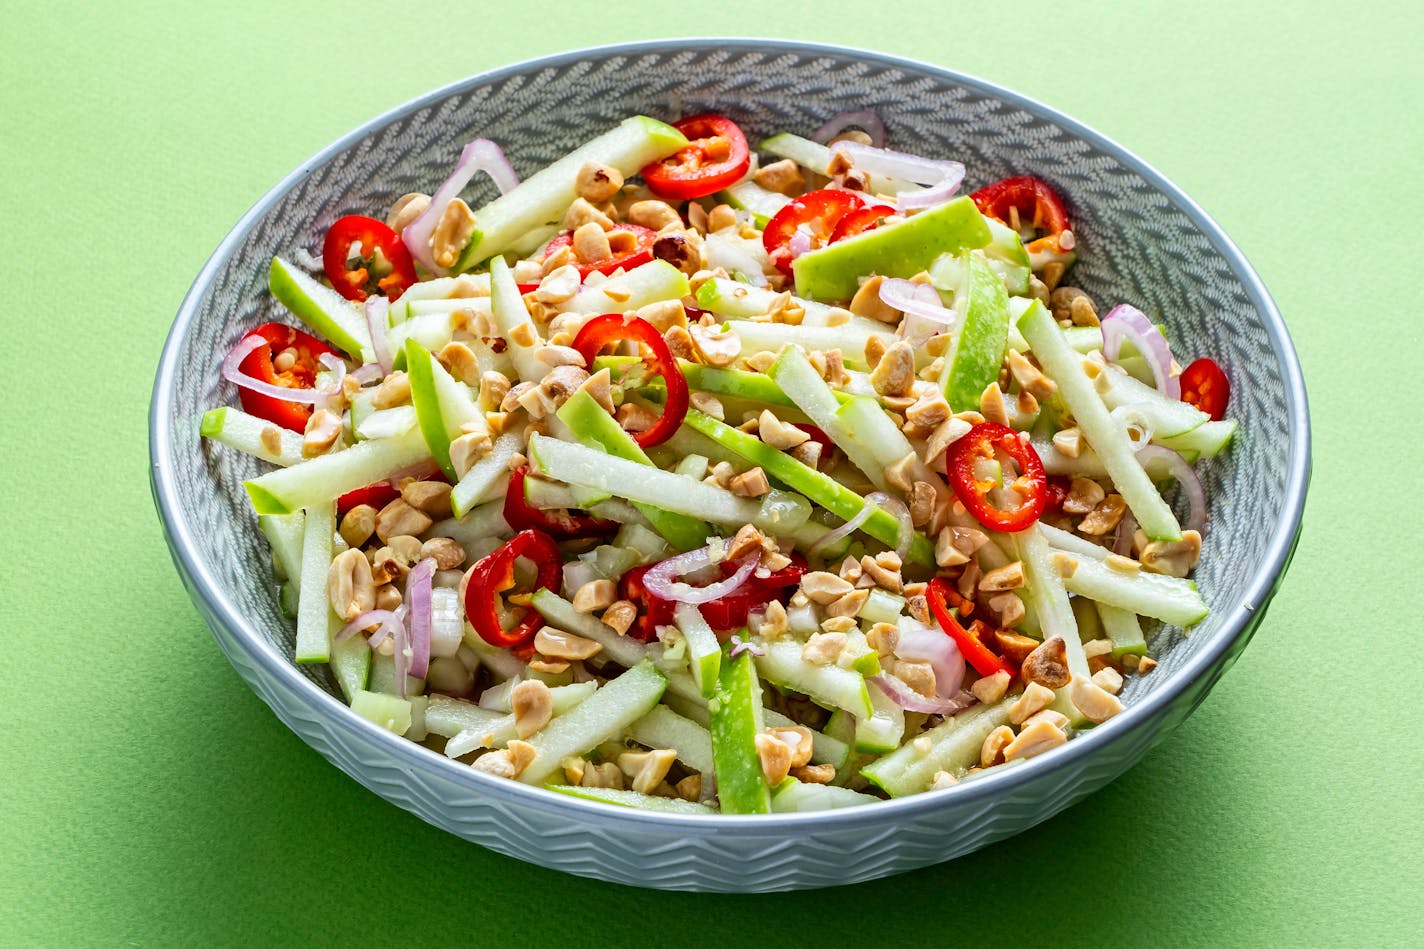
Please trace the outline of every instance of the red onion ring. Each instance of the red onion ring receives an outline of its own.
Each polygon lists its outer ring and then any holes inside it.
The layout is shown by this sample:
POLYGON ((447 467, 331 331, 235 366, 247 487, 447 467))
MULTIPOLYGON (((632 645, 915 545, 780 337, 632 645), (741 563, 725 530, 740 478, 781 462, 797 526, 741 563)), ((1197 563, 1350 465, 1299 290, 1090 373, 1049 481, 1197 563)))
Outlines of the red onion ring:
POLYGON ((788 241, 787 248, 793 260, 810 251, 813 237, 811 232, 805 224, 797 225, 797 227, 788 241))
POLYGON ((936 695, 943 699, 949 699, 960 691, 965 673, 965 662, 953 640, 942 631, 922 626, 907 626, 901 626, 894 651, 895 655, 903 659, 929 661, 936 675, 936 695))
POLYGON ((434 194, 428 207, 402 231, 402 239, 414 257, 431 272, 442 275, 447 271, 435 263, 431 249, 431 237, 446 208, 478 172, 483 171, 488 175, 502 194, 506 194, 520 183, 516 172, 497 144, 487 139, 480 138, 470 142, 464 148, 453 172, 434 194))
POLYGON ((907 711, 945 715, 952 715, 971 706, 976 701, 972 695, 966 692, 960 692, 950 699, 933 699, 923 696, 909 688, 903 681, 891 675, 882 673, 868 678, 898 706, 907 711))
POLYGON ((1163 445, 1148 445, 1137 452, 1136 458, 1144 467, 1153 460, 1160 460, 1167 471, 1178 483, 1186 494, 1189 505, 1186 529, 1200 532, 1207 522, 1207 510, 1204 490, 1199 478, 1193 469, 1179 453, 1163 445))
POLYGON ((835 150, 842 151, 847 159, 859 169, 870 173, 909 181, 928 186, 920 190, 902 192, 896 195, 896 202, 902 210, 914 210, 928 208, 945 202, 957 191, 965 176, 965 166, 958 161, 930 159, 907 153, 864 145, 851 141, 841 141, 834 146, 835 150))
POLYGON ((886 495, 885 501, 879 506, 898 520, 896 552, 902 561, 907 557, 914 537, 914 528, 910 512, 906 504, 897 497, 886 495))
POLYGON ((884 146, 887 136, 886 128, 882 119, 874 110, 868 109, 840 111, 816 129, 810 136, 812 140, 822 144, 827 144, 837 135, 849 128, 860 128, 871 138, 871 145, 878 148, 884 146))
POLYGON ((764 648, 752 642, 744 640, 738 635, 734 634, 730 639, 731 647, 728 654, 728 658, 735 659, 745 651, 756 657, 765 656, 766 652, 764 648))
POLYGON ((255 333, 250 333, 242 338, 225 356, 220 370, 222 377, 240 387, 284 401, 305 404, 316 404, 324 401, 332 394, 327 388, 319 389, 291 388, 272 384, 243 373, 240 368, 242 361, 253 352, 269 344, 267 340, 255 333))
POLYGON ((1118 525, 1114 536, 1113 553, 1123 556, 1130 556, 1133 540, 1138 524, 1133 514, 1128 510, 1124 514, 1118 525))
POLYGON ((389 310, 389 300, 382 296, 370 296, 365 302, 364 313, 372 345, 372 350, 378 365, 383 375, 391 373, 392 361, 388 348, 387 317, 389 310))
POLYGON ((1166 339, 1140 310, 1126 304, 1120 304, 1108 312, 1100 321, 1103 340, 1102 351, 1106 360, 1115 364, 1119 357, 1123 340, 1128 338, 1149 363, 1158 390, 1169 399, 1179 400, 1181 396, 1180 382, 1171 372, 1173 358, 1166 339))
POLYGON ((889 278, 882 281, 879 291, 879 297, 885 304, 903 312, 945 327, 953 327, 955 320, 955 314, 944 306, 935 288, 927 284, 918 283, 902 278, 889 278))
POLYGON ((409 606, 408 629, 412 652, 410 674, 418 678, 423 678, 429 673, 430 647, 432 583, 435 566, 435 560, 427 557, 415 564, 408 573, 405 594, 405 605, 409 606))
POLYGON ((374 625, 379 627, 368 642, 374 648, 391 632, 392 627, 402 625, 402 618, 392 611, 375 609, 363 613, 345 625, 335 634, 334 639, 338 641, 345 640, 358 631, 367 629, 374 625))
POLYGON ((666 559, 644 574, 643 585, 653 595, 667 600, 697 605, 710 602, 733 593, 745 583, 754 571, 759 558, 754 556, 747 557, 732 576, 704 587, 698 587, 675 581, 674 577, 685 575, 714 564, 711 545, 666 559))
POLYGON ((385 374, 382 370, 381 366, 375 363, 371 363, 361 366, 347 374, 351 377, 355 379, 362 385, 365 385, 383 378, 385 374))
POLYGON ((876 491, 864 496, 865 504, 853 517, 820 537, 807 550, 808 556, 816 554, 820 550, 849 535, 857 529, 878 509, 883 510, 886 503, 892 500, 888 494, 876 491))

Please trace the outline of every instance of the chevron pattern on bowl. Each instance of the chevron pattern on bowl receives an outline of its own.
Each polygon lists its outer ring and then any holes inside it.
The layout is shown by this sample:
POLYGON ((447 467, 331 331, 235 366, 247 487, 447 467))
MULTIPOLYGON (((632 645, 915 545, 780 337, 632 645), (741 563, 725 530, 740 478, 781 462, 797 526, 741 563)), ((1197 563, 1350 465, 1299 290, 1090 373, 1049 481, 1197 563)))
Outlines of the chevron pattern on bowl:
MULTIPOLYGON (((1049 108, 987 83, 932 66, 845 48, 750 40, 656 41, 568 53, 497 70, 429 94, 357 129, 300 167, 262 198, 230 232, 201 272, 178 313, 160 361, 151 410, 152 488, 175 564, 222 650, 245 681, 303 740, 366 787, 437 826, 501 853, 572 873, 641 886, 732 891, 806 888, 858 882, 954 858, 1037 824, 1117 777, 1191 712, 1246 645, 1286 568, 1298 534, 1309 470, 1309 425, 1303 381, 1283 321, 1250 265, 1205 213, 1168 181, 1121 147, 1049 108), (379 213, 405 191, 431 190, 447 173, 464 142, 481 135, 498 141, 524 176, 633 112, 668 118, 709 109, 735 117, 753 140, 779 130, 807 133, 838 110, 877 108, 890 130, 890 147, 964 161, 968 190, 1018 172, 1046 178, 1066 196, 1082 255, 1071 278, 1100 301, 1131 302, 1166 324, 1176 352, 1215 358, 1236 382, 1232 413, 1243 425, 1229 452, 1200 466, 1212 515, 1197 580, 1213 613, 1189 635, 1163 628, 1151 640, 1162 666, 1126 690, 1124 714, 1025 765, 941 792, 836 812, 758 817, 652 815, 580 800, 489 777, 377 728, 346 709, 325 669, 292 663, 293 634, 273 595, 267 550, 241 484, 260 463, 197 437, 202 409, 234 402, 235 392, 216 373, 223 355, 245 331, 263 320, 291 320, 265 289, 272 254, 299 258, 320 246, 325 227, 343 213, 379 213)), ((475 183, 471 206, 493 196, 486 181, 475 183)))

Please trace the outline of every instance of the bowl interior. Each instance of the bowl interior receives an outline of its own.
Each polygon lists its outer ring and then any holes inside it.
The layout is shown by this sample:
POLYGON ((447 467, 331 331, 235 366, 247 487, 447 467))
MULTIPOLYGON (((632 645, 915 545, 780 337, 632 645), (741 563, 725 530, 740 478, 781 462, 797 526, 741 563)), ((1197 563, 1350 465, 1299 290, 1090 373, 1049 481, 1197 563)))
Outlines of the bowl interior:
MULTIPOLYGON (((835 111, 872 106, 884 117, 894 149, 962 160, 968 167, 966 191, 1018 172, 1052 181, 1068 202, 1082 257, 1065 282, 1085 288, 1101 306, 1129 301, 1165 324, 1179 361, 1209 355, 1225 368, 1234 385, 1230 414, 1243 423, 1232 448, 1222 456, 1198 465, 1210 500, 1211 521, 1196 579, 1213 613, 1187 637, 1172 629, 1158 630, 1153 645, 1163 667, 1130 685, 1128 703, 1160 688, 1229 629, 1289 515, 1287 483, 1303 449, 1302 410, 1291 412, 1288 344, 1268 332, 1264 298, 1252 275, 1223 254, 1229 249, 1203 229, 1199 212, 1148 180, 1135 159, 1046 109, 970 80, 867 54, 736 42, 701 42, 581 53, 468 81, 396 111, 319 156, 265 199, 219 251, 187 303, 161 372, 172 372, 172 402, 154 410, 172 421, 159 465, 167 466, 176 504, 170 515, 199 539, 190 552, 246 621, 251 647, 291 657, 293 631, 276 606, 268 554, 241 483, 262 466, 247 456, 198 439, 198 421, 204 408, 235 402, 235 390, 217 376, 222 356, 245 331, 265 320, 293 321, 266 293, 267 267, 274 252, 309 262, 331 220, 347 212, 381 216, 395 197, 415 189, 428 192, 446 176, 464 142, 479 135, 496 140, 524 176, 634 112, 668 119, 709 109, 733 116, 753 141, 779 130, 807 134, 835 111)), ((322 689, 338 694, 324 667, 300 669, 322 689)), ((493 195, 487 181, 473 184, 472 207, 493 195)))

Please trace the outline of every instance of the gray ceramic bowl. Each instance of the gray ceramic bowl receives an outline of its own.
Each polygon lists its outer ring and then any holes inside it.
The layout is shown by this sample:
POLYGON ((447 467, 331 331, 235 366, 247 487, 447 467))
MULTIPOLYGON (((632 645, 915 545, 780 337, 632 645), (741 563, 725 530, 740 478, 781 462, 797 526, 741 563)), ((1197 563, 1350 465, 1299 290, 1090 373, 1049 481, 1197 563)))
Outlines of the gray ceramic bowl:
POLYGON ((748 40, 695 40, 644 43, 569 53, 496 70, 422 97, 356 129, 295 170, 239 221, 203 268, 177 315, 159 365, 151 411, 152 487, 176 566, 220 646, 240 675, 301 738, 365 787, 447 831, 514 857, 577 874, 657 888, 765 891, 852 883, 950 859, 1031 827, 1113 780, 1187 717, 1243 649, 1287 567, 1298 533, 1309 471, 1308 414, 1301 374, 1281 317, 1247 261, 1206 214, 1175 186, 1126 150, 1069 118, 1006 90, 938 67, 842 48, 748 40), (1083 254, 1072 279, 1102 301, 1130 301, 1165 320, 1177 353, 1212 356, 1237 383, 1232 410, 1243 428, 1227 455, 1202 466, 1213 515, 1197 579, 1213 612, 1189 637, 1164 629, 1152 642, 1162 666, 1127 690, 1125 714, 1022 766, 946 791, 837 812, 765 817, 691 817, 649 814, 581 801, 490 777, 383 731, 347 710, 324 672, 292 664, 292 633, 269 590, 269 556, 239 482, 257 472, 256 462, 198 440, 200 411, 235 399, 215 370, 224 352, 256 322, 287 318, 265 292, 270 255, 319 248, 324 227, 339 214, 384 209, 397 195, 442 181, 463 142, 481 135, 497 140, 525 175, 632 112, 666 117, 709 108, 736 117, 752 139, 780 129, 807 133, 834 112, 870 105, 885 117, 894 148, 964 160, 970 189, 1017 172, 1047 177, 1066 195, 1083 254))

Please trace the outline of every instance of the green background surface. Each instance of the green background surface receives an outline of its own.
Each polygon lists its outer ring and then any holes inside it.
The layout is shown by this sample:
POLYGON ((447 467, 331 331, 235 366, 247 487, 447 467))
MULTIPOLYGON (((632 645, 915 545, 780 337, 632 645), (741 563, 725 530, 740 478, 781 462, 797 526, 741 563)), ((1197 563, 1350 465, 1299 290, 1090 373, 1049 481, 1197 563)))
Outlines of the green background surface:
POLYGON ((900 3, 718 3, 708 8, 653 2, 569 7, 509 2, 317 9, 269 0, 203 5, 7 2, 0 23, 0 261, 4 261, 3 517, 0 740, 0 944, 396 943, 425 938, 481 944, 955 944, 1417 944, 1421 931, 1421 680, 1418 389, 1423 67, 1418 47, 1424 21, 1415 2, 1263 6, 1231 0, 1123 5, 900 3), (153 371, 174 311, 203 262, 237 218, 288 170, 355 125, 422 92, 484 69, 579 46, 691 33, 756 34, 861 45, 974 73, 1052 104, 1125 144, 1194 195, 1249 255, 1285 313, 1306 371, 1315 437, 1314 480, 1296 562, 1256 640, 1206 703, 1179 731, 1114 784, 1034 830, 951 864, 842 891, 745 898, 645 892, 547 872, 449 837, 358 787, 288 732, 227 666, 177 580, 146 486, 146 414, 153 371))

